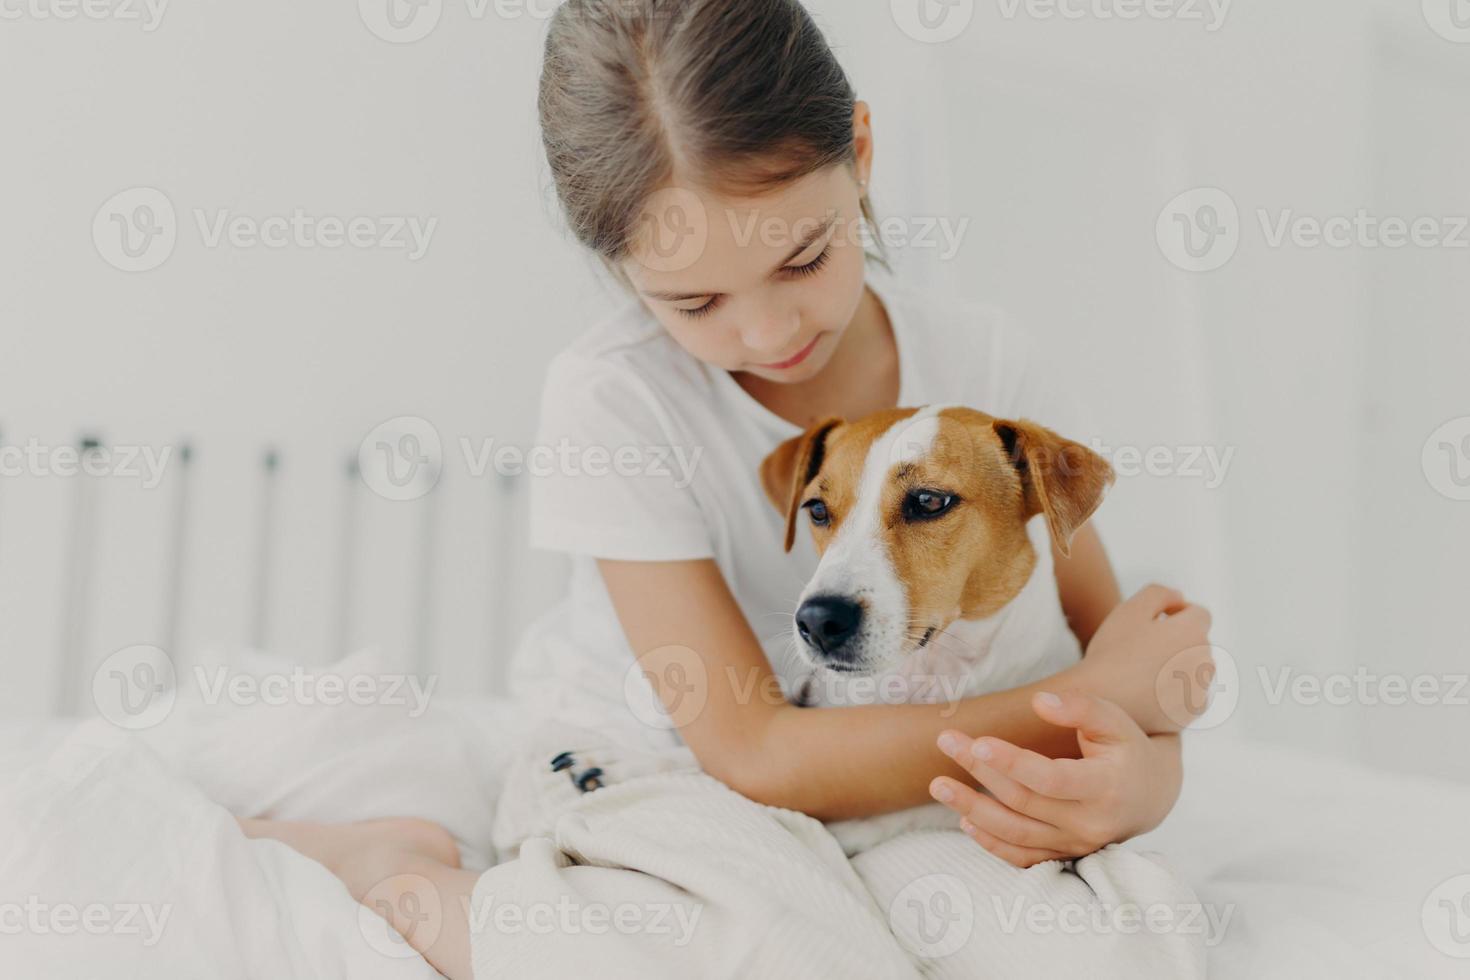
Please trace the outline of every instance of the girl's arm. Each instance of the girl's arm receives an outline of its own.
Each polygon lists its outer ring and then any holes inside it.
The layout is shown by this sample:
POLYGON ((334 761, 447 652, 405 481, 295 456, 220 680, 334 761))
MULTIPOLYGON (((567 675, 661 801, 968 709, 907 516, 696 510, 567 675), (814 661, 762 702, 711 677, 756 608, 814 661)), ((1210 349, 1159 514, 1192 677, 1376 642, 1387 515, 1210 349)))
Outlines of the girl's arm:
POLYGON ((1123 601, 1119 585, 1095 527, 1088 523, 1073 536, 1069 556, 1064 556, 1053 547, 1054 566, 1061 602, 1070 627, 1085 650, 1103 621, 1123 601))
POLYGON ((1029 705, 1038 691, 1090 694, 1114 700, 1150 731, 1175 730, 1180 705, 1159 706, 1154 690, 1157 670, 1179 651, 1203 644, 1209 619, 1171 590, 1153 587, 1123 605, 1101 637, 1081 664, 1042 683, 952 703, 879 705, 835 708, 797 708, 783 698, 762 649, 713 559, 679 562, 598 562, 627 639, 685 741, 706 771, 751 799, 832 820, 874 815, 929 802, 928 784, 937 773, 967 779, 966 771, 937 749, 937 736, 947 729, 995 736, 1051 757, 1075 757, 1079 751, 1075 733, 1040 720, 1029 705))

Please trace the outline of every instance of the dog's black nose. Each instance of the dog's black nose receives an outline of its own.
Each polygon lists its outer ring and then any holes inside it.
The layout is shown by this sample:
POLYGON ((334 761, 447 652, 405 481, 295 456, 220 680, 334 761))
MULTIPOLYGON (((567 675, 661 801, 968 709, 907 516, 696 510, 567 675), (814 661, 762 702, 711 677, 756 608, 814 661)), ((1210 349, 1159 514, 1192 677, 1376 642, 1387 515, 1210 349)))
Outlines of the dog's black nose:
POLYGON ((841 648, 857 631, 862 619, 862 609, 859 604, 848 599, 835 596, 817 596, 804 601, 797 610, 795 617, 799 633, 807 643, 829 657, 839 656, 841 648))

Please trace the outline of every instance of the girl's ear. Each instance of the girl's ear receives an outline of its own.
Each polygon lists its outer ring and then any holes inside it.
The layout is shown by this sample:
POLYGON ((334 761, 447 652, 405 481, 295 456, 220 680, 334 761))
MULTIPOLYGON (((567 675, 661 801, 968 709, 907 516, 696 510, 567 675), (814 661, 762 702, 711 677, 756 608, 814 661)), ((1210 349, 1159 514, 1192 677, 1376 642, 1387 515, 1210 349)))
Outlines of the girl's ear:
POLYGON ((845 421, 839 417, 829 417, 817 423, 805 432, 780 444, 761 464, 760 475, 765 494, 778 512, 784 512, 786 517, 785 550, 789 552, 794 542, 796 519, 804 489, 815 478, 821 467, 827 438, 831 431, 845 421))
POLYGON ((1008 460, 1021 476, 1026 519, 1040 513, 1045 515, 1053 542, 1063 556, 1069 555, 1072 536, 1095 512, 1115 478, 1114 471, 1108 462, 1089 448, 1028 420, 997 420, 993 422, 994 432, 999 438, 1008 460))

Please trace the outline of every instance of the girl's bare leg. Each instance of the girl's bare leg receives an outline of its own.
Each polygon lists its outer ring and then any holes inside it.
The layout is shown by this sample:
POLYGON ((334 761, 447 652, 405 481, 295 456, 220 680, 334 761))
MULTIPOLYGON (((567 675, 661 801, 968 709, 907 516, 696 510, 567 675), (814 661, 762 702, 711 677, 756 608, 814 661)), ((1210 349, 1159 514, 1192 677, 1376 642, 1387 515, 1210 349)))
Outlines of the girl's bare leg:
POLYGON ((324 865, 345 883, 353 898, 383 917, 442 974, 453 980, 472 980, 468 911, 470 898, 479 874, 461 869, 457 847, 451 835, 440 825, 419 819, 389 819, 340 824, 242 819, 240 823, 247 837, 276 839, 324 865))

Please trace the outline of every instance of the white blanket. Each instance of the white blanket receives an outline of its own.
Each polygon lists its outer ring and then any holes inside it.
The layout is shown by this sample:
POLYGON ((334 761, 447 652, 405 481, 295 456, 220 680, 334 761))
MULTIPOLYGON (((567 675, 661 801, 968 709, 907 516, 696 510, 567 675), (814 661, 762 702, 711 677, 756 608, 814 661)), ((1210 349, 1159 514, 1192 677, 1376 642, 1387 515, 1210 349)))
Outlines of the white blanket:
POLYGON ((472 901, 475 978, 561 978, 579 974, 595 962, 598 976, 624 978, 731 978, 781 976, 812 978, 1025 978, 1046 976, 1203 978, 1211 921, 1190 888, 1157 859, 1115 846, 1074 863, 1051 862, 1022 872, 990 855, 957 830, 908 833, 849 860, 823 824, 803 814, 750 802, 699 771, 666 772, 619 781, 619 769, 636 770, 640 760, 618 760, 616 749, 598 746, 595 733, 549 725, 530 736, 508 781, 497 830, 497 845, 507 848, 523 838, 518 857, 483 874, 472 901), (546 763, 564 749, 603 769, 612 784, 582 796, 546 763), (610 930, 604 923, 620 909, 628 928, 610 930), (529 927, 533 914, 556 927, 540 931, 529 927))
MULTIPOLYGON (((1152 935, 1033 924, 1043 908, 1089 922, 1086 909, 1194 905, 1191 891, 1149 858, 1115 847, 1077 863, 1075 874, 1058 863, 1020 872, 991 857, 956 832, 916 834, 885 844, 850 864, 823 825, 801 814, 751 803, 702 773, 663 773, 573 797, 549 836, 531 836, 515 858, 483 874, 469 910, 475 924, 476 977, 562 978, 595 970, 600 977, 943 977, 1065 975, 1202 977, 1204 932, 1152 935)), ((0 802, 0 838, 8 843, 0 869, 7 904, 24 908, 31 925, 6 940, 6 975, 44 977, 143 975, 151 977, 420 978, 435 975, 319 866, 278 843, 244 839, 229 813, 168 768, 148 744, 97 722, 68 735, 46 761, 7 781, 0 802)))
POLYGON ((1023 873, 1009 869, 958 834, 914 835, 847 863, 819 825, 804 816, 751 804, 703 776, 670 774, 577 795, 562 774, 534 775, 556 791, 518 797, 532 805, 501 809, 509 821, 546 819, 516 855, 497 852, 490 829, 499 804, 517 798, 510 759, 539 774, 545 746, 510 750, 527 720, 505 702, 439 700, 420 718, 382 707, 206 709, 181 703, 164 724, 133 735, 98 720, 22 746, 6 728, 0 753, 0 976, 74 978, 107 976, 420 978, 435 976, 320 866, 278 843, 244 839, 230 813, 329 820, 417 814, 452 829, 471 868, 501 860, 475 892, 481 976, 560 976, 658 961, 700 975, 740 975, 776 963, 791 975, 984 976, 1022 975, 1093 949, 1087 970, 1054 967, 1063 975, 1106 975, 1104 968, 1132 963, 1137 976, 1188 976, 1203 948, 1213 978, 1463 976, 1470 948, 1453 946, 1470 921, 1439 921, 1456 907, 1436 890, 1470 872, 1464 815, 1470 812, 1470 788, 1387 774, 1203 734, 1190 742, 1186 791, 1169 823, 1146 840, 1077 862, 1075 875, 1054 864, 1023 873), (629 935, 582 918, 554 942, 494 917, 491 899, 523 910, 546 902, 604 906, 636 927, 629 935), (1133 847, 1160 848, 1204 902, 1202 918, 1187 923, 1191 890, 1133 847), (1133 921, 1130 905, 1155 906, 1153 926, 1133 921))

